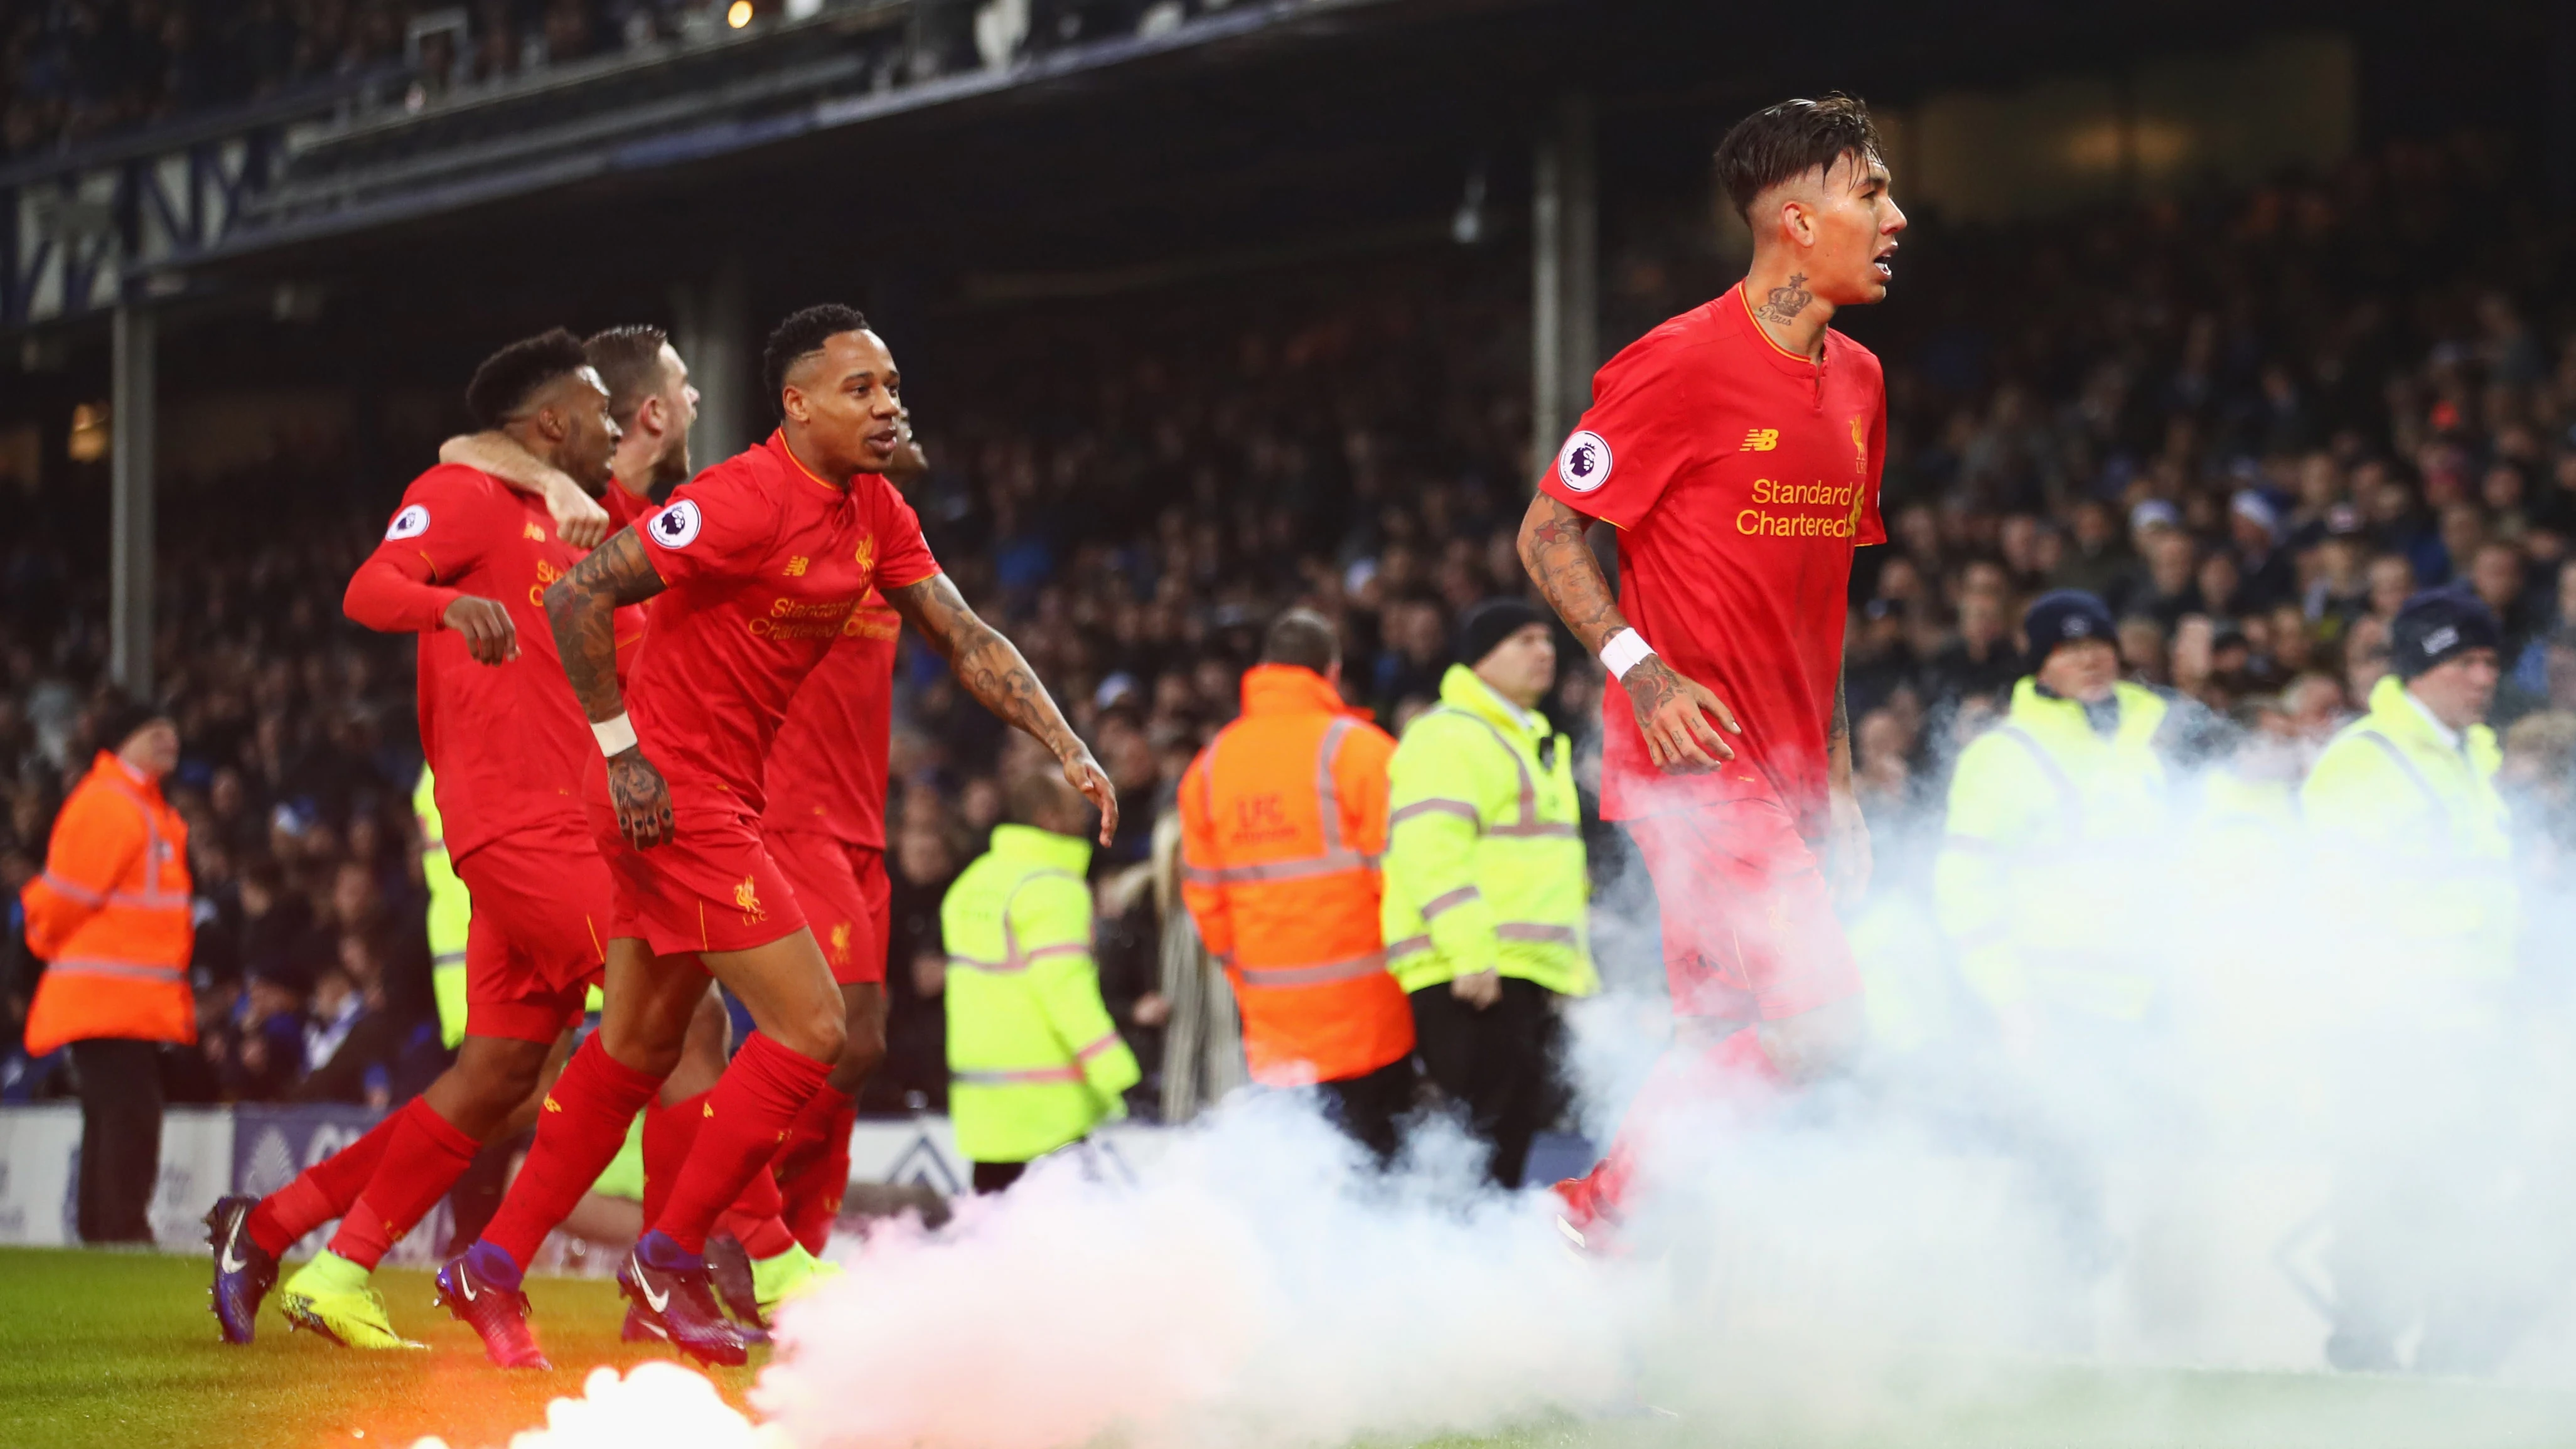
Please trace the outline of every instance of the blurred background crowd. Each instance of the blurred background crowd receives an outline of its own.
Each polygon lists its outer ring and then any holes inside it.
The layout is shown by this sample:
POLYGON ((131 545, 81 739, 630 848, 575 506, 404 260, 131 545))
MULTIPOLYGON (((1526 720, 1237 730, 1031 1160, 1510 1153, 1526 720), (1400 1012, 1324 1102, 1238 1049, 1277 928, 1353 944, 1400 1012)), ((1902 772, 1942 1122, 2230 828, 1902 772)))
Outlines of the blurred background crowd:
MULTIPOLYGON (((2391 145, 2324 173, 2005 228, 1916 225, 1889 305, 1846 322, 1888 365, 1890 544, 1859 555, 1847 663, 1863 800, 1881 840, 1882 889, 1904 889, 1916 823, 1937 820, 1950 763, 2026 671, 2014 628, 2037 592, 2081 587, 2111 604, 2130 675, 2208 705, 2205 752, 2292 781, 2386 669, 2388 618, 2419 587, 2463 581, 2505 622, 2507 683, 2496 705, 2527 869, 2549 875, 2576 834, 2576 319, 2544 305, 2565 249, 2500 142, 2391 145)), ((1395 730, 1434 700, 1460 610, 1527 587, 1511 544, 1529 486, 1525 275, 1501 257, 1455 248, 998 312, 912 402, 934 467, 914 498, 944 565, 1035 662, 1130 802, 1117 844, 1101 854, 1104 995, 1154 1079, 1162 1017, 1152 836, 1191 754, 1229 717, 1264 623, 1292 603, 1321 609, 1343 632, 1346 692, 1395 730)), ((201 1044, 174 1074, 174 1100, 393 1100, 437 1070, 410 793, 417 771, 409 641, 368 635, 339 616, 340 590, 433 437, 416 437, 372 470, 282 437, 260 487, 292 503, 243 517, 222 478, 189 478, 164 507, 158 664, 184 743, 171 794, 192 825, 201 1044)), ((88 716, 104 655, 103 487, 30 494, 0 562, 0 884, 11 900, 40 859, 65 780, 89 762, 88 716)), ((898 673, 889 858, 895 889, 892 1056, 866 1106, 935 1107, 943 1094, 937 902, 1000 812, 1004 779, 1039 762, 908 639, 898 673)), ((132 4, 38 7, 9 34, 10 115, 88 63, 36 62, 114 20, 134 81, 110 93, 147 112, 177 83, 165 36, 224 12, 238 53, 199 83, 253 88, 400 42, 391 7, 321 3, 339 38, 263 50, 240 37, 309 7, 132 4)), ((1605 239, 1604 338, 1623 339, 1726 288, 1741 264, 1699 216, 1605 239)), ((1548 710, 1579 742, 1596 737, 1597 672, 1573 649, 1548 710)), ((0 1039, 14 1040, 33 965, 13 933, 0 964, 0 1039)), ((0 1095, 45 1091, 52 1074, 20 1056, 0 1067, 0 1095)), ((1596 873, 1625 868, 1615 833, 1594 831, 1596 873)))
MULTIPOLYGON (((541 74, 557 66, 716 41, 759 20, 802 19, 860 0, 25 0, 0 16, 0 159, 52 153, 226 106, 319 94, 417 108, 447 95, 541 74)), ((985 0, 921 0, 908 65, 920 75, 1077 39, 1134 32, 1154 7, 1148 0, 1001 0, 999 13, 985 0)), ((1226 0, 1162 0, 1167 23, 1226 0)))

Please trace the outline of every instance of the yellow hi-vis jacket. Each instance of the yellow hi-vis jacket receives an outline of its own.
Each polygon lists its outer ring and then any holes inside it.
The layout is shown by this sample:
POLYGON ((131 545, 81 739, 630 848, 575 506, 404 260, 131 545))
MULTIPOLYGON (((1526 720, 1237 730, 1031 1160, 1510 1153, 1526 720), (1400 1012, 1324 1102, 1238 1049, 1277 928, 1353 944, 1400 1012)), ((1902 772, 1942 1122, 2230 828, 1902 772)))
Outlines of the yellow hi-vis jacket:
POLYGON ((1994 1008, 2041 1005, 2121 1022, 2143 1019, 2153 1002, 2158 979, 2136 951, 2143 898, 2134 881, 2168 822, 2166 769, 2154 743, 2169 707, 2154 691, 2124 682, 2115 685, 2119 722, 2109 738, 2096 733, 2079 702, 2043 694, 2027 676, 2016 685, 2006 718, 1963 750, 1950 788, 1945 833, 1933 874, 1936 915, 1970 988, 1994 1008))
POLYGON ((412 801, 422 841, 421 866, 428 897, 427 936, 432 957, 434 993, 444 1044, 452 1049, 464 1038, 467 1021, 467 944, 471 914, 469 891, 454 871, 443 837, 443 822, 434 797, 432 772, 423 764, 412 801))
POLYGON ((1140 1068, 1103 1006, 1093 954, 1093 899, 1084 878, 1092 851, 1088 841, 1007 823, 993 829, 990 851, 967 868, 942 901, 942 922, 949 963, 945 992, 951 1116, 957 1150, 971 1162, 1026 1162, 1081 1139, 1101 1121, 1125 1116, 1122 1092, 1140 1080, 1140 1068))
POLYGON ((2334 917, 2396 947, 2408 972, 2468 981, 2500 981, 2512 973, 2519 909, 2507 809, 2493 782, 2502 758, 2493 730, 2473 724, 2454 747, 2394 676, 2374 686, 2366 715, 2333 738, 2300 790, 2304 812, 2334 917))
POLYGON ((1382 930, 1397 983, 1410 992, 1488 970, 1528 980, 1560 995, 1584 996, 1599 989, 1587 939, 1588 880, 1569 747, 1540 717, 1516 711, 1466 666, 1452 665, 1441 683, 1441 705, 1415 719, 1390 759, 1389 842, 1383 861, 1382 930))

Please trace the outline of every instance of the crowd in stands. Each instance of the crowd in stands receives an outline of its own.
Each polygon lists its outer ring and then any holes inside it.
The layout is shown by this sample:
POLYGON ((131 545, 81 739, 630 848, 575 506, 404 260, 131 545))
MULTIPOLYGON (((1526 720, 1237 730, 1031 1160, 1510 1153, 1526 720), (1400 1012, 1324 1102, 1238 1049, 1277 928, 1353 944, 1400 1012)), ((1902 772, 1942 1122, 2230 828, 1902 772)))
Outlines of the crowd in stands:
POLYGON ((336 77, 402 75, 434 91, 674 38, 711 38, 724 30, 723 0, 42 0, 13 7, 0 27, 0 157, 69 146, 121 129, 296 91, 336 77))
MULTIPOLYGON (((2562 246, 2505 151, 2467 139, 2390 147, 2311 178, 2003 227, 1917 226, 1901 256, 1896 298, 1846 324, 1885 359, 1890 388, 1889 545, 1860 554, 1847 662, 1862 790, 1883 840, 1938 812, 1949 763, 2024 671, 2013 628, 2038 591, 2083 587, 2110 602, 2133 675, 2207 705, 2211 756, 2295 774, 2386 669, 2388 617, 2417 587, 2463 581, 2505 620, 2511 678, 2498 705, 2514 802, 2544 871, 2576 835, 2576 318, 2547 310, 2562 246)), ((1302 602, 1340 624, 1347 693, 1396 729, 1433 701, 1458 613, 1483 598, 1527 588, 1512 545, 1528 486, 1525 285, 1512 257, 1461 248, 1137 297, 1018 307, 906 366, 933 471, 915 498, 941 560, 1047 678, 1128 802, 1117 842, 1100 856, 1103 994, 1153 1076, 1160 1017, 1151 841, 1187 761, 1236 708, 1236 682, 1275 612, 1302 602)), ((220 526, 166 528, 159 663, 186 757, 172 792, 195 830, 203 1045, 187 1072, 201 1099, 399 1095, 433 1057, 408 798, 415 769, 407 646, 341 622, 337 600, 402 478, 336 479, 296 528, 207 548, 220 526)), ((908 639, 899 668, 889 851, 894 888, 892 1057, 867 1106, 935 1106, 941 1090, 937 901, 1000 813, 1003 780, 1045 761, 958 691, 937 659, 908 639)), ((103 586, 76 573, 66 541, 101 520, 42 520, 13 541, 0 582, 0 884, 12 894, 38 862, 64 773, 86 763, 84 700, 103 657, 103 586)), ((1735 274, 1714 242, 1679 224, 1612 231, 1605 334, 1620 338, 1724 289, 1735 274)), ((1592 734, 1599 673, 1573 650, 1549 711, 1579 742, 1592 734)), ((24 1009, 24 957, 0 1011, 24 1009)))
MULTIPOLYGON (((54 153, 133 129, 265 100, 356 84, 370 101, 418 108, 447 94, 564 64, 664 45, 714 41, 746 23, 774 21, 794 8, 779 0, 666 0, 31 0, 0 13, 0 159, 54 153)), ((1035 48, 1136 30, 1152 7, 1147 0, 1011 0, 1019 48, 1035 48)), ((978 37, 978 0, 920 0, 921 25, 910 38, 909 65, 916 76, 971 66, 1001 37, 978 37)), ((1225 0, 1160 0, 1169 21, 1225 0)))

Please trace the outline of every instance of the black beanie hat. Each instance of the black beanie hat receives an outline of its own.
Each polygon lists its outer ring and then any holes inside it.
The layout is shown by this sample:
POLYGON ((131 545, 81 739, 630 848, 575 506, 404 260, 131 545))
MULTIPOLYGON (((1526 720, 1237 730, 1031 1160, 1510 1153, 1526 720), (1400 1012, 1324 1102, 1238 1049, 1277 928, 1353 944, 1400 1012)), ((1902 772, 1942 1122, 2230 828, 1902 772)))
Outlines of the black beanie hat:
POLYGON ((117 697, 94 708, 91 718, 93 740, 97 749, 114 753, 144 727, 157 720, 170 720, 170 712, 157 703, 146 701, 133 701, 117 697))
POLYGON ((1540 611, 1522 599, 1502 597, 1487 600, 1472 607, 1461 618, 1456 646, 1458 662, 1472 668, 1512 635, 1531 624, 1543 624, 1548 621, 1540 611))
POLYGON ((2068 589, 2049 592, 2034 600, 2024 616, 2024 633, 2027 640, 2029 669, 2036 671, 2061 644, 2078 640, 2099 639, 2118 647, 2116 622, 2107 606, 2094 594, 2068 589))
POLYGON ((2466 588, 2451 586, 2417 593, 2398 610, 2390 630, 2390 667, 2401 680, 2412 680, 2469 649, 2500 647, 2501 624, 2485 602, 2466 588))

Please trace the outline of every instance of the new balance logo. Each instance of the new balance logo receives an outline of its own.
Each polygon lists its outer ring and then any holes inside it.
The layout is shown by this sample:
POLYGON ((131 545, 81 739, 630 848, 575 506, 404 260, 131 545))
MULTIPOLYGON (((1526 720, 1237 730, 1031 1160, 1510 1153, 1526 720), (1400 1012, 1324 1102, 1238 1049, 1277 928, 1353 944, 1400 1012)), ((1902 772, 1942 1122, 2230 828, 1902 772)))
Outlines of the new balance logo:
POLYGON ((1779 430, 1775 428, 1759 428, 1748 431, 1741 448, 1745 451, 1752 452, 1771 451, 1777 448, 1779 440, 1779 430))

